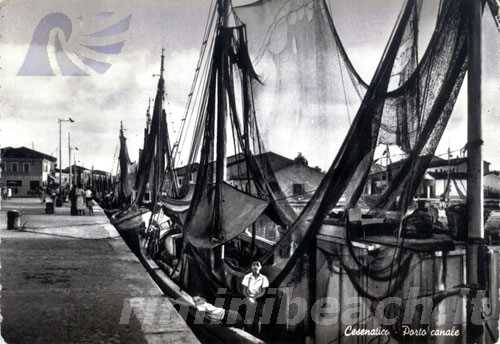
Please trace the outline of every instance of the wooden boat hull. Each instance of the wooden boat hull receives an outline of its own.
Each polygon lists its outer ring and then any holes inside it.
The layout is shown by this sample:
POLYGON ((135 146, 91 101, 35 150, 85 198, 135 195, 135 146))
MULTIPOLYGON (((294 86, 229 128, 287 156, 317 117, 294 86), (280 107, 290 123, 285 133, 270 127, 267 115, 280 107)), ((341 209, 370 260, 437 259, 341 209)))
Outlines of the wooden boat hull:
MULTIPOLYGON (((130 212, 121 216, 117 216, 111 221, 131 249, 141 262, 160 288, 173 302, 181 307, 188 307, 191 314, 196 314, 196 309, 192 297, 178 286, 153 259, 149 258, 145 251, 145 240, 142 233, 147 224, 145 219, 151 216, 150 210, 141 209, 130 212)), ((210 325, 192 325, 192 328, 196 335, 204 338, 211 343, 233 343, 260 344, 265 342, 239 328, 210 325)))
POLYGON ((134 254, 138 255, 140 254, 139 231, 143 231, 146 227, 151 214, 150 210, 146 208, 140 208, 135 210, 130 210, 118 213, 110 217, 111 222, 117 230, 134 254))

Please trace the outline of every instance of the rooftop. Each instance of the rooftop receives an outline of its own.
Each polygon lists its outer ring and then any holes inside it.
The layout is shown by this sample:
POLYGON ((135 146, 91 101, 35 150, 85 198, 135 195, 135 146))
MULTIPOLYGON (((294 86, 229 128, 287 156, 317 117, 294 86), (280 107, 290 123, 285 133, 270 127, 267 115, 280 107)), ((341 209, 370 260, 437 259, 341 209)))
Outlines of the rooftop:
MULTIPOLYGON (((261 162, 265 161, 269 162, 271 169, 275 172, 292 165, 300 163, 303 164, 311 169, 317 170, 321 172, 317 167, 311 167, 307 165, 307 161, 299 154, 298 158, 292 159, 288 158, 276 153, 270 151, 255 156, 256 160, 261 162)), ((228 167, 239 164, 245 164, 245 159, 243 153, 238 153, 238 154, 227 157, 227 165, 228 167)), ((187 166, 184 166, 176 168, 176 172, 180 175, 185 175, 187 166)), ((192 171, 197 171, 199 167, 199 163, 192 163, 192 171)), ((210 168, 212 168, 213 161, 210 164, 210 168)))
POLYGON ((7 159, 45 159, 56 163, 57 159, 50 155, 22 146, 17 148, 11 147, 6 147, 1 149, 2 158, 7 159))

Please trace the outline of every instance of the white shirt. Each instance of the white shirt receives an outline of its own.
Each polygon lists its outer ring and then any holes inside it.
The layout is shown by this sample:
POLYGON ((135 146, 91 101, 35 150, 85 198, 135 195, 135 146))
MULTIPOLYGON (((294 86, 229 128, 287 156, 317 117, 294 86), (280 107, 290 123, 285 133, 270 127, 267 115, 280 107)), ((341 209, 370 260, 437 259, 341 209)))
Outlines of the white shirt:
POLYGON ((260 274, 256 277, 254 276, 252 272, 251 272, 244 276, 244 277, 242 281, 242 285, 248 288, 249 295, 250 297, 254 297, 258 294, 264 289, 268 287, 269 287, 269 282, 266 276, 260 274))
POLYGON ((88 188, 85 192, 85 197, 88 198, 92 198, 92 191, 89 189, 88 188))

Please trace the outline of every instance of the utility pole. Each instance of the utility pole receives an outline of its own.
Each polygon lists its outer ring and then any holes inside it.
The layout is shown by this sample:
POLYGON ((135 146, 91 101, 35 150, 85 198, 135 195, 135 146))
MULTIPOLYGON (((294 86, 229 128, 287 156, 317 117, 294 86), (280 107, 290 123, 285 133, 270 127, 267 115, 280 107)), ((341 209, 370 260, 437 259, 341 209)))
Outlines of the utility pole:
POLYGON ((59 159, 58 163, 59 167, 59 181, 58 194, 58 198, 59 202, 62 202, 61 196, 62 190, 62 141, 61 134, 62 136, 61 130, 62 122, 68 122, 72 123, 75 121, 70 117, 67 118, 69 119, 62 119, 58 118, 59 139, 59 159))
MULTIPOLYGON (((0 145, 0 181, 2 177, 2 152, 1 143, 0 145)), ((2 208, 2 202, 3 192, 2 183, 0 183, 0 211, 2 208)))
POLYGON ((68 130, 68 157, 69 171, 69 175, 68 182, 71 189, 72 181, 72 173, 71 156, 71 144, 70 137, 70 133, 68 130))
POLYGON ((62 182, 62 154, 61 131, 61 124, 63 120, 59 119, 58 118, 59 137, 59 158, 58 162, 59 170, 59 181, 58 194, 58 198, 60 198, 62 182))

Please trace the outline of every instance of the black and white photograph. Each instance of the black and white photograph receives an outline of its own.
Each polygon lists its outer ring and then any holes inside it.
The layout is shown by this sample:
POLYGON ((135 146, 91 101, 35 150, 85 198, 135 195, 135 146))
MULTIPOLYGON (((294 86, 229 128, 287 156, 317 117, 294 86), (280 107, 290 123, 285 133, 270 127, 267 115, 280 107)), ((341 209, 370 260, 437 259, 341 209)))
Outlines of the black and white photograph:
POLYGON ((263 344, 500 344, 500 0, 0 0, 0 344, 197 344, 226 343, 263 344))

